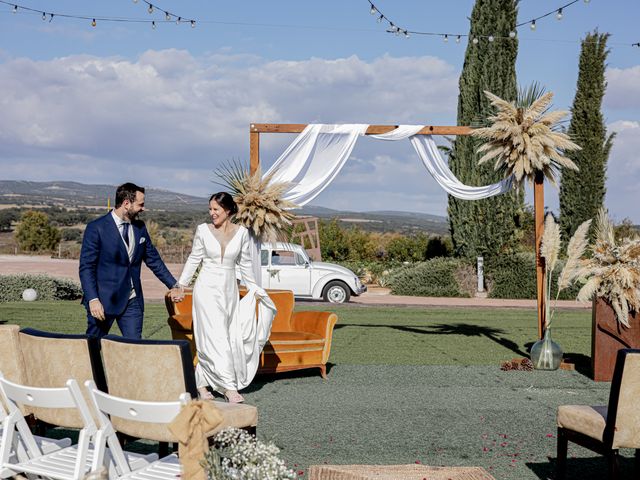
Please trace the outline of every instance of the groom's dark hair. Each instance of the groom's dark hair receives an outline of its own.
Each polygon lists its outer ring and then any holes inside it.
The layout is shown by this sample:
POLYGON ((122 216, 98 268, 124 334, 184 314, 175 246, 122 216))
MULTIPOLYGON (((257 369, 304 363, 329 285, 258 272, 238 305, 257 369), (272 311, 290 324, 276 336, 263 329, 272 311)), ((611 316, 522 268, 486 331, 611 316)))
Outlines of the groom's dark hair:
POLYGON ((119 208, 126 199, 132 203, 135 202, 137 192, 145 193, 145 189, 132 183, 128 182, 121 185, 117 187, 116 193, 116 197, 115 208, 119 208))

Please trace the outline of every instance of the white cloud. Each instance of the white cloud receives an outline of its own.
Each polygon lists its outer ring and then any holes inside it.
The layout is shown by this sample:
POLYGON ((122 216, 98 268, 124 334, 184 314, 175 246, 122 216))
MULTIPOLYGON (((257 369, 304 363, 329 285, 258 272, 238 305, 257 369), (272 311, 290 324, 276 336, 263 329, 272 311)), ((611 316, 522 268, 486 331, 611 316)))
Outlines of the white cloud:
POLYGON ((640 64, 632 67, 624 69, 616 68, 610 68, 606 70, 607 89, 604 102, 605 107, 616 109, 640 108, 640 64))
MULTIPOLYGON (((434 57, 393 57, 384 55, 367 63, 355 56, 336 59, 313 58, 300 61, 267 61, 255 56, 221 52, 197 59, 185 50, 146 51, 135 61, 122 58, 79 55, 40 61, 23 58, 4 58, 0 60, 0 80, 5 94, 0 97, 0 163, 5 177, 44 180, 52 178, 94 182, 107 181, 117 183, 134 175, 139 183, 205 195, 211 188, 212 171, 219 162, 232 158, 248 159, 248 126, 250 122, 333 123, 351 122, 386 123, 449 123, 454 121, 457 92, 457 73, 451 65, 434 57)), ((263 136, 262 153, 264 159, 274 159, 291 137, 263 136)), ((367 146, 359 150, 362 162, 373 166, 376 148, 367 146)), ((374 166, 365 177, 371 185, 382 172, 374 166)))

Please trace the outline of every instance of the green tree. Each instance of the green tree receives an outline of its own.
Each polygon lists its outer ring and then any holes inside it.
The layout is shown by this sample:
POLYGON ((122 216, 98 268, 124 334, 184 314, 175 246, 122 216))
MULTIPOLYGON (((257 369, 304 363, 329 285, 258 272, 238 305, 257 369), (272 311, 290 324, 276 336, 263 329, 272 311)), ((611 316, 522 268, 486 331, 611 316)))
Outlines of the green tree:
POLYGON ((569 239, 581 223, 596 216, 604 201, 606 190, 605 183, 607 162, 614 137, 613 133, 608 136, 601 110, 602 100, 606 90, 605 69, 608 52, 606 45, 609 34, 600 34, 596 31, 587 35, 582 41, 576 94, 571 110, 572 116, 568 132, 574 142, 581 146, 582 150, 569 152, 567 156, 579 167, 580 171, 563 170, 562 174, 559 198, 560 208, 560 225, 563 238, 569 239))
POLYGON ((24 251, 36 252, 41 251, 50 251, 56 248, 60 241, 61 236, 59 230, 50 224, 48 216, 41 212, 30 210, 22 214, 21 220, 16 229, 15 236, 19 246, 24 251))
POLYGON ((18 220, 19 217, 16 211, 11 209, 4 210, 0 210, 0 231, 11 231, 12 223, 18 220))
MULTIPOLYGON (((515 65, 518 47, 518 38, 510 38, 510 32, 514 31, 517 19, 517 0, 476 0, 471 16, 470 40, 466 49, 465 60, 459 84, 457 125, 477 125, 491 112, 490 105, 483 92, 486 90, 506 100, 512 101, 516 99, 517 87, 515 65), (492 43, 487 39, 492 34, 496 39, 492 43)), ((505 194, 482 200, 468 201, 449 196, 448 211, 451 235, 456 255, 474 259, 477 255, 491 256, 513 248, 517 242, 517 220, 524 203, 522 190, 516 190, 505 194)), ((451 171, 465 184, 475 186, 490 184, 501 180, 500 174, 494 172, 491 166, 478 166, 479 155, 475 152, 482 141, 466 136, 459 136, 454 142, 449 161, 451 171)))

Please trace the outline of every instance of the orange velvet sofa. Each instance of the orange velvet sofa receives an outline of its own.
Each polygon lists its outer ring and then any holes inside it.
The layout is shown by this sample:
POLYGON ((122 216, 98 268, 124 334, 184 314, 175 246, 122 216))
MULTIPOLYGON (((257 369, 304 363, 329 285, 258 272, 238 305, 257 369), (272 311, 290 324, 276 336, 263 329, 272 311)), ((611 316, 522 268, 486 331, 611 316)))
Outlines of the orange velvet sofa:
MULTIPOLYGON (((266 290, 277 308, 277 313, 273 322, 270 337, 261 355, 258 373, 275 373, 300 369, 319 368, 322 378, 326 378, 326 364, 329 358, 334 327, 337 321, 337 315, 331 312, 317 311, 304 311, 294 312, 295 301, 292 290, 266 290)), ((169 296, 165 296, 165 304, 169 314, 168 321, 174 340, 185 339, 190 342, 194 363, 197 363, 196 349, 192 329, 192 292, 187 291, 183 302, 174 303, 169 296)), ((247 292, 240 290, 241 297, 247 292)))

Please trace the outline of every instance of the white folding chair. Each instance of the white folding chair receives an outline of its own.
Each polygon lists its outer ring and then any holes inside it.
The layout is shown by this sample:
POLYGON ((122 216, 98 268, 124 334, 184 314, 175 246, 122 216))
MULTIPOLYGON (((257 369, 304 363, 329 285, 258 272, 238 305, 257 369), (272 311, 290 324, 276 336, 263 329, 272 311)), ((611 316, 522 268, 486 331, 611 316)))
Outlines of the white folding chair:
POLYGON ((187 392, 180 395, 179 401, 171 402, 153 402, 124 399, 103 392, 97 389, 93 381, 89 380, 85 384, 93 401, 98 417, 99 429, 96 436, 94 463, 99 466, 105 453, 109 451, 119 474, 118 479, 135 480, 167 479, 176 480, 181 474, 181 469, 178 457, 174 454, 169 455, 150 464, 138 470, 127 461, 109 417, 116 417, 132 421, 157 424, 162 423, 169 424, 180 413, 181 407, 190 401, 191 397, 187 392))
POLYGON ((12 383, 0 376, 0 394, 10 410, 3 423, 3 435, 0 444, 0 468, 10 470, 14 475, 22 473, 64 480, 79 480, 88 472, 92 458, 90 442, 97 430, 86 403, 75 380, 69 380, 65 388, 42 388, 25 386, 12 383), (78 444, 59 449, 49 453, 44 453, 33 436, 18 405, 22 404, 32 407, 53 408, 70 408, 79 409, 84 425, 79 434, 78 444), (11 448, 15 441, 23 442, 26 450, 26 459, 19 458, 14 464, 10 462, 11 448))
MULTIPOLYGON (((50 439, 34 435, 33 437, 40 450, 45 454, 67 447, 71 445, 71 439, 67 438, 59 439, 50 439)), ((19 438, 15 438, 13 443, 10 447, 8 458, 8 463, 15 463, 18 461, 24 461, 28 459, 25 445, 19 438)), ((2 439, 4 430, 3 424, 5 419, 8 415, 0 398, 0 439, 2 439)), ((15 474, 7 468, 0 468, 0 479, 11 477, 15 474)), ((0 376, 3 374, 0 371, 0 376)))
MULTIPOLYGON (((0 394, 10 411, 4 419, 2 437, 0 444, 0 470, 12 476, 20 473, 62 480, 80 480, 90 471, 99 472, 103 466, 108 467, 109 478, 117 477, 114 462, 99 463, 93 462, 95 452, 91 444, 95 444, 95 437, 97 433, 97 427, 76 381, 72 379, 68 380, 64 388, 48 388, 25 386, 10 382, 0 375, 0 394), (31 432, 18 405, 33 407, 60 409, 73 409, 78 410, 84 426, 79 431, 78 444, 71 446, 71 441, 66 441, 64 447, 53 449, 44 442, 39 442, 31 432), (16 455, 12 458, 12 446, 16 445, 25 447, 16 451, 16 455)), ((156 454, 144 455, 127 453, 127 461, 138 469, 157 459, 156 454)))

